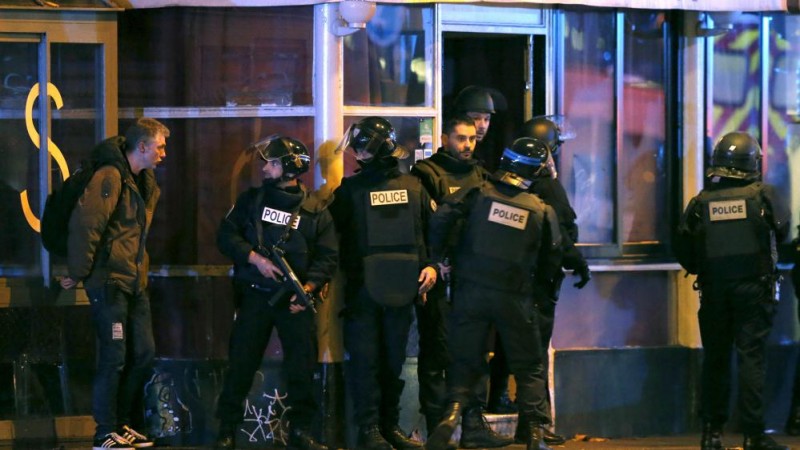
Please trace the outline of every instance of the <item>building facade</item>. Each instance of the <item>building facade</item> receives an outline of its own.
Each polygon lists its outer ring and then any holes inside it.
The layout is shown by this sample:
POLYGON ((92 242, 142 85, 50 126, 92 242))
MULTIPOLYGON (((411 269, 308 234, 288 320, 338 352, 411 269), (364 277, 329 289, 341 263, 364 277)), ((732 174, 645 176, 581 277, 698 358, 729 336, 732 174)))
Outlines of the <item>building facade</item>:
MULTIPOLYGON (((294 2, 202 5, 66 0, 35 6, 13 0, 0 5, 0 159, 0 361, 0 419, 20 434, 30 419, 52 418, 54 435, 83 434, 90 409, 93 337, 85 294, 56 291, 52 279, 65 273, 64 261, 51 257, 40 244, 39 219, 48 192, 79 165, 96 141, 119 132, 140 115, 159 119, 172 130, 165 161, 156 171, 163 194, 150 236, 152 306, 159 363, 149 391, 151 428, 180 443, 203 443, 214 430, 213 405, 219 388, 233 309, 229 262, 217 251, 214 238, 217 225, 241 190, 259 180, 246 149, 260 138, 277 133, 295 136, 313 150, 314 169, 303 181, 329 194, 356 163, 335 150, 345 128, 364 116, 381 115, 392 121, 401 144, 415 151, 405 165, 439 147, 440 127, 456 92, 472 83, 496 89, 505 100, 493 115, 487 164, 491 165, 525 120, 540 114, 565 114, 576 137, 564 144, 557 161, 558 172, 578 216, 581 250, 588 258, 595 277, 583 291, 565 283, 557 313, 551 356, 555 417, 559 431, 612 437, 679 433, 698 429, 696 393, 701 345, 696 321, 697 294, 670 252, 671 234, 685 203, 700 190, 713 142, 728 131, 746 131, 757 137, 765 150, 764 178, 791 201, 793 225, 800 213, 800 183, 793 167, 800 169, 800 18, 766 4, 755 12, 632 9, 592 4, 568 7, 541 3, 378 2, 375 15, 363 29, 341 22, 338 3, 294 2)), ((320 400, 333 415, 324 421, 330 439, 341 439, 346 400, 339 384, 345 354, 340 340, 340 284, 334 281, 331 297, 320 309, 320 400)), ((785 419, 794 374, 798 335, 796 299, 787 277, 771 344, 768 424, 779 429, 785 419)), ((255 383, 245 413, 255 441, 280 439, 279 342, 273 342, 264 359, 263 381, 255 383)), ((410 392, 403 425, 422 425, 410 392)), ((407 391, 412 392, 416 345, 411 339, 407 391)))

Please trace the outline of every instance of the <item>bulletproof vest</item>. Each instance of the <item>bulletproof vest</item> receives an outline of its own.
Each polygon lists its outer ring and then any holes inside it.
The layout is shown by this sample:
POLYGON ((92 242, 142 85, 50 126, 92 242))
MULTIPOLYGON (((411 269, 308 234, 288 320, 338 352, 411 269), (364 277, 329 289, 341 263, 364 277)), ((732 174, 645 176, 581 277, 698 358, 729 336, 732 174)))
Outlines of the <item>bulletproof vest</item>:
MULTIPOLYGON (((316 235, 318 215, 302 207, 309 201, 307 197, 300 206, 299 212, 290 229, 288 237, 280 246, 285 252, 285 256, 289 264, 301 280, 305 280, 310 262, 310 247, 316 235)), ((260 205, 254 204, 259 201, 259 196, 255 194, 250 215, 252 223, 261 222, 262 237, 261 242, 263 246, 269 247, 279 242, 295 209, 276 205, 267 198, 261 197, 260 205)), ((255 266, 251 264, 245 264, 241 267, 235 267, 235 274, 238 280, 248 283, 254 283, 267 288, 277 287, 278 283, 274 280, 267 278, 260 274, 255 266)), ((245 229, 245 239, 255 247, 258 243, 257 234, 257 227, 247 225, 245 229)))
POLYGON ((458 191, 459 189, 477 186, 484 180, 477 165, 472 170, 461 173, 449 172, 444 169, 436 163, 426 159, 415 163, 415 169, 429 177, 436 191, 429 194, 440 204, 443 197, 458 191))
POLYGON ((418 179, 409 175, 400 175, 356 192, 355 206, 358 216, 363 218, 365 225, 364 235, 360 242, 364 268, 364 284, 371 297, 378 303, 388 306, 401 306, 409 304, 415 300, 418 287, 417 283, 420 267, 420 246, 424 246, 422 235, 420 198, 422 187, 418 179))
POLYGON ((477 283, 504 290, 528 292, 541 245, 543 225, 546 205, 534 195, 521 191, 517 195, 510 196, 498 191, 492 183, 485 183, 481 189, 471 209, 461 241, 458 246, 454 263, 454 269, 458 278, 467 278, 477 283))
POLYGON ((696 197, 702 220, 702 228, 698 234, 700 240, 697 247, 701 253, 699 273, 703 276, 715 279, 729 279, 765 275, 773 273, 776 262, 773 258, 774 236, 769 225, 764 217, 764 208, 760 195, 762 183, 753 183, 747 186, 729 188, 710 191, 704 190, 696 197))

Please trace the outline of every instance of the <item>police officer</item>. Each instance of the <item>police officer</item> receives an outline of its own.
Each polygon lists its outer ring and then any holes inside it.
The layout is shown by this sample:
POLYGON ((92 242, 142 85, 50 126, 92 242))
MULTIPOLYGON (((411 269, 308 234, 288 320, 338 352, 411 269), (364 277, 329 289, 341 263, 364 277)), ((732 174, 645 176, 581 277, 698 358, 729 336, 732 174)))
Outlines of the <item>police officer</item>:
POLYGON ((473 151, 475 153, 474 158, 486 164, 493 165, 495 161, 493 150, 493 145, 487 138, 488 133, 491 123, 492 115, 496 113, 494 99, 488 89, 480 86, 471 85, 464 88, 458 93, 453 102, 453 114, 464 114, 472 118, 475 123, 477 134, 477 143, 473 151))
MULTIPOLYGON (((473 156, 477 139, 477 130, 472 118, 463 114, 452 117, 443 124, 442 147, 431 157, 418 162, 411 168, 411 174, 417 176, 437 203, 442 203, 444 197, 461 189, 467 189, 480 185, 488 175, 473 156)), ((438 283, 427 295, 427 302, 423 305, 417 305, 417 321, 420 337, 420 351, 418 361, 419 399, 429 434, 441 420, 445 405, 445 371, 448 360, 445 322, 450 309, 448 302, 447 283, 438 283)), ((461 437, 461 448, 483 448, 509 445, 513 441, 496 433, 483 421, 481 403, 475 402, 464 415, 461 437)))
POLYGON ((355 175, 343 179, 341 186, 336 189, 330 209, 339 232, 342 251, 341 266, 345 276, 344 344, 351 358, 346 373, 358 428, 357 449, 380 450, 419 448, 421 443, 407 438, 399 426, 399 402, 404 383, 400 378, 412 319, 414 301, 433 287, 437 277, 437 268, 429 262, 424 234, 428 219, 435 205, 418 178, 400 172, 398 160, 405 152, 397 143, 394 130, 388 121, 379 117, 367 117, 349 128, 340 147, 353 154, 361 168, 355 175))
POLYGON ((272 136, 255 144, 252 148, 264 162, 262 187, 250 189, 240 195, 232 209, 222 221, 218 231, 217 242, 222 253, 233 260, 235 285, 240 296, 230 341, 228 370, 218 402, 217 413, 220 424, 217 448, 235 448, 235 431, 243 416, 243 402, 249 392, 255 372, 259 367, 273 328, 277 328, 284 354, 283 369, 287 386, 287 418, 291 427, 287 447, 304 450, 327 450, 325 446, 316 442, 310 433, 310 426, 317 410, 313 389, 313 376, 317 360, 317 345, 313 310, 295 301, 297 297, 281 285, 284 273, 268 258, 267 248, 277 246, 285 251, 285 258, 308 292, 316 292, 329 280, 337 265, 338 246, 333 221, 323 202, 308 193, 297 177, 308 170, 310 158, 306 147, 299 141, 290 137, 272 136))
POLYGON ((548 422, 544 384, 540 373, 543 369, 543 357, 539 339, 538 323, 532 299, 533 281, 539 277, 551 279, 561 267, 561 245, 555 212, 537 197, 527 192, 535 174, 543 164, 525 143, 519 140, 502 155, 499 171, 478 187, 461 190, 446 198, 431 220, 429 239, 434 260, 439 258, 449 242, 457 242, 452 257, 452 269, 455 281, 453 310, 449 327, 449 348, 452 360, 448 373, 448 396, 450 401, 444 418, 429 437, 427 446, 429 450, 445 450, 464 405, 472 399, 471 389, 484 370, 483 354, 485 342, 492 326, 496 329, 507 354, 510 368, 516 379, 519 414, 517 434, 530 437, 526 443, 528 449, 550 449, 542 439, 542 425, 548 422), (458 237, 449 236, 460 220, 464 225, 457 227, 458 237))
MULTIPOLYGON (((522 134, 547 145, 538 145, 531 142, 532 151, 537 152, 536 157, 545 162, 534 178, 530 191, 538 196, 555 211, 559 223, 564 253, 562 263, 563 269, 572 270, 580 279, 573 285, 581 290, 591 280, 591 275, 587 262, 575 245, 578 239, 578 228, 575 222, 577 217, 569 202, 566 192, 558 180, 555 166, 552 156, 558 153, 561 145, 566 139, 572 137, 569 130, 562 132, 564 128, 563 116, 540 116, 527 121, 522 128, 522 134)), ((553 331, 556 305, 560 295, 560 290, 564 275, 562 271, 558 271, 555 278, 551 280, 535 280, 535 301, 539 315, 539 323, 543 352, 549 347, 553 331)), ((554 433, 546 428, 543 432, 544 440, 550 445, 562 445, 565 441, 564 437, 554 433)), ((548 361, 546 357, 544 361, 545 366, 543 382, 547 388, 547 374, 548 361)), ((517 436, 516 441, 521 442, 527 441, 525 436, 517 436)), ((548 406, 548 413, 552 409, 548 406)))
MULTIPOLYGON (((474 120, 477 132, 477 144, 474 151, 474 158, 481 161, 483 165, 491 170, 496 167, 495 144, 487 138, 492 116, 496 113, 494 97, 489 89, 480 86, 470 85, 461 90, 454 100, 453 108, 457 114, 465 114, 474 120)), ((477 387, 476 397, 484 409, 493 413, 517 413, 516 407, 509 398, 508 391, 509 370, 503 347, 500 343, 496 333, 491 333, 489 340, 489 348, 494 354, 489 363, 484 381, 480 381, 477 387)))
POLYGON ((765 377, 766 340, 770 332, 776 307, 777 259, 776 245, 787 236, 789 224, 789 213, 773 186, 760 182, 761 149, 756 141, 746 133, 732 132, 722 137, 714 148, 706 186, 688 205, 681 219, 673 247, 680 263, 690 273, 696 273, 702 301, 698 315, 704 354, 701 383, 700 414, 703 424, 702 449, 723 449, 721 438, 723 426, 727 419, 730 384, 730 356, 732 344, 736 350, 738 362, 738 401, 745 450, 786 449, 764 433, 764 406, 763 393, 765 377))

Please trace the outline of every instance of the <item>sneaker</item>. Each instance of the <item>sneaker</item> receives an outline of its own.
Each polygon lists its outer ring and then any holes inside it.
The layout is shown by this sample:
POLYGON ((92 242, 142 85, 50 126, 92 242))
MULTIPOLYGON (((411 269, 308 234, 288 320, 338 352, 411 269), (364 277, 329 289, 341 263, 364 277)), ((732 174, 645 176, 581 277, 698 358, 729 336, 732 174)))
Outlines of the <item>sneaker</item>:
POLYGON ((133 447, 129 441, 116 433, 112 432, 101 438, 96 438, 93 443, 93 450, 115 449, 120 450, 133 450, 133 447))
POLYGON ((141 448, 152 447, 154 443, 144 435, 138 432, 127 425, 123 425, 122 430, 122 437, 130 443, 132 447, 137 448, 141 448))

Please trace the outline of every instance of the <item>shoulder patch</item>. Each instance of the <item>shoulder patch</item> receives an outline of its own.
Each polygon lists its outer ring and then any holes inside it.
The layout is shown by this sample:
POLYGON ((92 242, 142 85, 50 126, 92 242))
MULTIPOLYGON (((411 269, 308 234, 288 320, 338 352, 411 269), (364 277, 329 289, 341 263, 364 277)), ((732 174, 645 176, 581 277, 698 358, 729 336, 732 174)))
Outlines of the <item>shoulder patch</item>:
POLYGON ((437 212, 436 211, 438 207, 437 203, 432 199, 430 201, 431 210, 435 212, 437 212))

